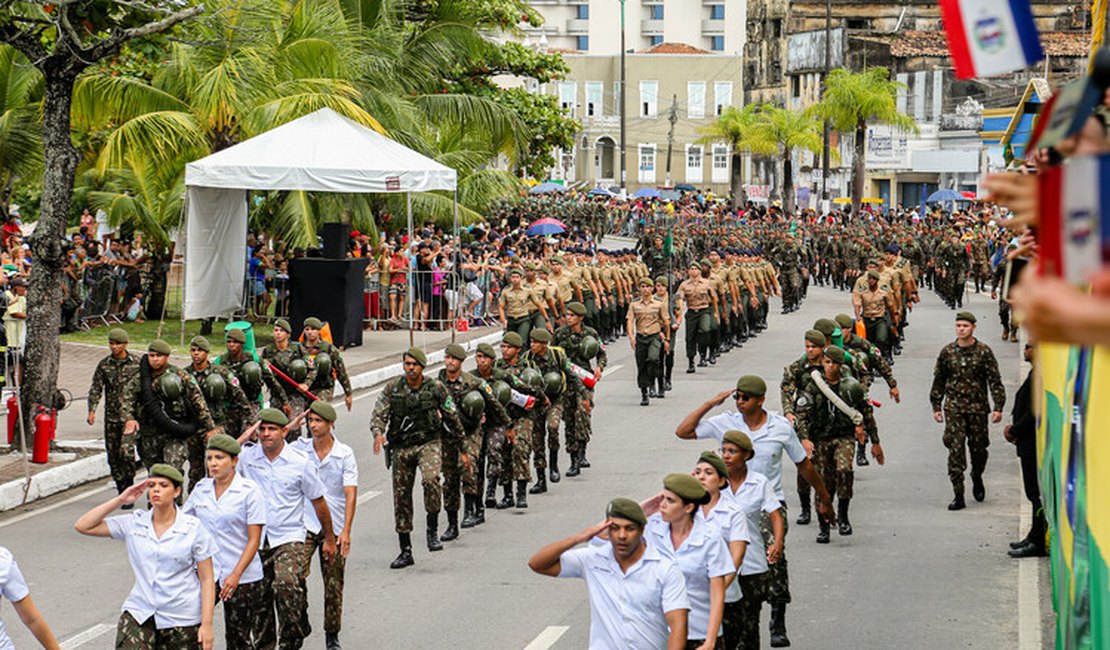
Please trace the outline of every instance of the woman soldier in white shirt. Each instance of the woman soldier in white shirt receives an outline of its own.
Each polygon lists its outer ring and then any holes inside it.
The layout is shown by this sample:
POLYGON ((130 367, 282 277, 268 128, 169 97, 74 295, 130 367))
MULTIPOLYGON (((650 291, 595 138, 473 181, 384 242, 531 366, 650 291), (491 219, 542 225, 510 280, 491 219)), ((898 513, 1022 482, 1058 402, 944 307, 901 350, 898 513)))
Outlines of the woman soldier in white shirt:
POLYGON ((727 577, 735 576, 736 568, 724 539, 719 529, 696 516, 698 507, 707 503, 710 496, 698 480, 688 474, 669 474, 664 480, 662 492, 646 502, 645 513, 649 514, 644 536, 649 546, 658 549, 661 555, 674 560, 683 574, 690 604, 686 650, 712 650, 717 647, 722 623, 727 577))
POLYGON ((154 649, 159 650, 212 649, 214 640, 213 617, 216 597, 213 563, 216 547, 207 531, 197 518, 178 511, 176 501, 185 478, 174 466, 158 463, 149 468, 149 478, 128 488, 121 494, 85 513, 75 524, 77 532, 94 537, 108 537, 126 542, 130 561, 135 577, 135 583, 124 605, 117 629, 116 646, 118 650, 154 649), (123 504, 133 504, 146 489, 152 510, 139 510, 122 516, 106 517, 123 504))
POLYGON ((209 476, 196 484, 183 508, 183 512, 197 517, 212 536, 216 547, 214 568, 218 595, 224 606, 225 636, 226 646, 231 649, 253 650, 259 647, 265 621, 263 615, 268 604, 267 595, 262 583, 263 569, 258 552, 266 519, 265 499, 256 483, 235 473, 241 446, 233 437, 217 433, 207 442, 206 463, 209 476))
MULTIPOLYGON (((0 546, 0 597, 5 598, 11 602, 22 622, 46 650, 58 650, 60 646, 46 622, 39 612, 30 595, 29 589, 18 566, 9 550, 0 546)), ((0 621, 0 650, 15 650, 15 646, 8 635, 1 619, 0 621)))

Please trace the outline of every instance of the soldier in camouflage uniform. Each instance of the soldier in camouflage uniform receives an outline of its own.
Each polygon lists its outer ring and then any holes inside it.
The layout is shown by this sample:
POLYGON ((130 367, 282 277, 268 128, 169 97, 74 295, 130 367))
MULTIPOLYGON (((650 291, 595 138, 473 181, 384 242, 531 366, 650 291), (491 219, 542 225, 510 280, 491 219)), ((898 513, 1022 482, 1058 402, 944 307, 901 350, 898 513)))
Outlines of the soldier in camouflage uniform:
POLYGON ((225 432, 236 438, 256 420, 257 414, 263 403, 263 385, 269 390, 270 406, 281 409, 286 403, 286 394, 267 364, 260 363, 260 359, 256 353, 246 351, 244 347, 246 340, 245 333, 240 329, 227 329, 225 332, 227 352, 216 358, 215 364, 228 368, 238 380, 250 403, 250 412, 244 418, 232 413, 225 425, 225 432), (248 372, 256 366, 257 373, 248 372))
MULTIPOLYGON (((498 400, 505 410, 508 420, 507 424, 500 426, 493 424, 493 418, 483 418, 482 425, 483 440, 480 472, 478 482, 486 484, 485 498, 478 515, 484 519, 484 508, 497 508, 496 489, 503 476, 509 508, 512 504, 509 484, 511 480, 512 464, 512 444, 509 438, 516 435, 512 429, 516 421, 515 407, 509 400, 510 395, 505 392, 498 400)), ((515 378, 508 376, 505 371, 495 367, 496 353, 490 344, 483 343, 478 346, 475 357, 476 368, 470 372, 473 376, 486 382, 491 388, 503 384, 508 387, 515 378)))
POLYGON ((510 430, 515 434, 509 437, 512 445, 511 458, 511 471, 501 471, 501 481, 505 493, 503 498, 497 505, 498 509, 512 507, 527 508, 527 483, 531 477, 530 463, 534 438, 533 431, 544 427, 543 408, 550 401, 544 394, 541 380, 539 386, 531 386, 521 376, 531 367, 523 362, 521 352, 523 341, 518 333, 509 331, 503 336, 501 347, 502 358, 496 362, 495 368, 504 374, 512 389, 525 399, 514 399, 513 405, 509 410, 510 416, 516 423, 510 430), (511 492, 511 482, 516 484, 516 497, 514 502, 511 492), (517 403, 523 401, 523 405, 517 403))
POLYGON ((340 350, 335 346, 320 337, 320 331, 323 327, 323 322, 313 316, 305 319, 303 326, 304 341, 302 345, 316 372, 315 380, 309 387, 309 392, 313 393, 319 400, 330 402, 333 396, 336 382, 340 384, 344 392, 344 400, 348 413, 351 409, 353 402, 353 390, 340 350))
MULTIPOLYGON (((864 418, 871 409, 865 390, 855 379, 841 375, 841 367, 845 362, 845 350, 835 346, 827 346, 823 353, 821 374, 816 378, 811 375, 808 382, 797 397, 795 429, 803 444, 812 455, 813 461, 830 494, 835 493, 838 498, 839 535, 851 535, 853 531, 848 514, 850 501, 853 496, 853 439, 863 443, 865 436, 864 418), (819 381, 823 383, 851 409, 855 411, 854 415, 846 414, 819 386, 819 381)), ((820 516, 817 543, 829 543, 830 524, 820 516)), ((872 452, 879 464, 884 464, 883 452, 876 431, 871 433, 872 452)))
POLYGON ((547 329, 533 329, 530 335, 530 350, 523 355, 522 363, 538 371, 544 378, 544 391, 548 400, 536 416, 536 426, 533 430, 533 454, 537 477, 537 483, 528 491, 532 494, 547 492, 547 477, 544 472, 550 468, 549 474, 552 483, 557 483, 561 479, 558 468, 559 428, 563 419, 564 399, 569 400, 576 408, 581 408, 581 402, 584 398, 582 382, 574 372, 564 350, 556 346, 552 346, 553 336, 547 329), (547 449, 550 456, 544 454, 547 449))
MULTIPOLYGON (((554 332, 554 344, 565 351, 571 363, 593 374, 594 382, 599 381, 608 362, 606 353, 598 332, 583 323, 588 310, 579 302, 572 302, 567 307, 567 324, 554 332), (592 367, 596 358, 597 368, 592 367), (596 346, 596 352, 591 354, 596 346)), ((574 395, 564 394, 564 418, 566 450, 572 462, 565 474, 570 477, 579 476, 580 470, 591 467, 585 455, 592 433, 592 410, 594 406, 594 389, 583 385, 584 403, 579 406, 574 395)))
MULTIPOLYGON (((874 379, 874 373, 879 374, 887 384, 890 396, 896 403, 900 403, 900 393, 890 365, 883 356, 880 350, 864 338, 858 336, 853 332, 854 322, 852 318, 846 314, 838 314, 835 319, 836 323, 840 327, 842 347, 856 358, 861 360, 868 370, 859 374, 858 378, 865 391, 869 391, 874 379)), ((857 448, 856 462, 860 467, 869 465, 866 455, 865 445, 861 443, 857 448)))
MULTIPOLYGON (((233 416, 241 422, 251 415, 251 406, 236 377, 226 367, 212 364, 207 360, 211 349, 209 341, 200 335, 190 341, 190 354, 193 362, 185 369, 193 378, 200 387, 214 424, 226 432, 226 424, 233 416)), ((188 448, 190 469, 188 478, 191 487, 206 476, 205 464, 206 441, 197 435, 188 439, 188 448)))
MULTIPOLYGON (((283 409, 288 417, 294 418, 306 409, 308 401, 305 393, 316 380, 316 369, 302 344, 291 340, 291 326, 287 320, 278 318, 273 325, 274 345, 265 347, 260 355, 264 362, 280 371, 298 383, 296 386, 286 384, 286 403, 283 409)), ((289 443, 302 436, 301 426, 290 427, 287 433, 289 443)))
POLYGON ((967 466, 965 445, 970 453, 973 496, 978 501, 984 501, 985 491, 982 476, 987 462, 989 441, 987 415, 993 423, 1000 423, 1006 398, 996 358, 989 346, 974 337, 976 318, 971 312, 961 311, 956 316, 956 340, 943 347, 936 361, 930 397, 935 420, 945 424, 943 441, 948 450, 948 472, 955 498, 948 506, 948 510, 959 510, 966 507, 964 496, 964 472, 967 466))
MULTIPOLYGON (((401 552, 391 565, 395 570, 413 565, 411 534, 413 526, 413 488, 416 472, 420 470, 427 524, 426 538, 428 550, 434 552, 443 548, 438 536, 438 518, 442 503, 440 477, 442 466, 442 436, 446 434, 458 442, 465 434, 455 403, 446 387, 436 379, 424 376, 423 371, 427 363, 426 355, 420 348, 412 347, 403 356, 404 376, 386 385, 375 406, 370 425, 374 440, 374 453, 379 454, 387 447, 387 464, 391 464, 394 501, 395 530, 398 534, 401 552)), ((460 452, 460 460, 466 465, 473 461, 464 452, 460 452)))
POLYGON ((165 463, 184 473, 184 466, 188 458, 189 437, 198 437, 204 441, 216 428, 200 388, 189 373, 169 363, 171 348, 165 341, 156 340, 149 343, 147 356, 140 363, 140 371, 132 373, 123 390, 124 401, 121 414, 125 421, 124 436, 138 434, 137 442, 144 467, 149 468, 156 463, 165 463))
MULTIPOLYGON (((784 369, 780 392, 783 415, 796 427, 797 415, 795 411, 796 403, 799 392, 806 384, 806 378, 813 369, 821 370, 822 352, 826 343, 825 335, 817 330, 810 330, 805 333, 805 354, 784 369)), ((799 474, 796 485, 800 501, 800 513, 795 523, 808 526, 811 520, 811 487, 799 474)))
POLYGON ((104 395, 104 426, 105 446, 112 478, 119 494, 134 483, 135 469, 133 437, 123 435, 125 419, 122 415, 125 398, 123 390, 132 373, 138 373, 140 359, 127 351, 128 337, 126 330, 116 328, 109 331, 109 346, 111 353, 99 362, 94 372, 88 395, 88 410, 87 423, 92 426, 95 422, 95 414, 100 398, 104 395))

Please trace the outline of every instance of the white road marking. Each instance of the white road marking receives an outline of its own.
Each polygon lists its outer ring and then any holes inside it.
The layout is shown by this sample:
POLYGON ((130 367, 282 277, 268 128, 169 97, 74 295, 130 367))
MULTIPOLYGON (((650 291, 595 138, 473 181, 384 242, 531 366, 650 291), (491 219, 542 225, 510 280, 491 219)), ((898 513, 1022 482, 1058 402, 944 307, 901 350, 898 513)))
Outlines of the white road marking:
MULTIPOLYGON (((381 392, 380 388, 362 394, 354 397, 352 401, 358 401, 362 399, 376 395, 381 392)), ((340 399, 334 404, 337 405, 344 400, 340 399)))
POLYGON ((542 631, 535 639, 524 648, 524 650, 547 650, 555 644, 569 628, 568 626, 549 626, 542 631))
POLYGON ((625 366, 622 364, 618 364, 607 368, 603 372, 603 378, 608 375, 617 372, 625 366))
POLYGON ((68 639, 60 644, 61 650, 71 650, 84 645, 116 629, 116 625, 103 623, 100 623, 68 639))
POLYGON ((84 499, 90 496, 107 490, 110 486, 106 484, 102 484, 101 486, 87 490, 76 495, 53 504, 33 510, 0 522, 0 528, 6 527, 25 520, 33 516, 45 513, 76 502, 84 499))
POLYGON ((359 506, 370 500, 382 494, 382 492, 378 491, 368 491, 358 496, 357 503, 359 506))

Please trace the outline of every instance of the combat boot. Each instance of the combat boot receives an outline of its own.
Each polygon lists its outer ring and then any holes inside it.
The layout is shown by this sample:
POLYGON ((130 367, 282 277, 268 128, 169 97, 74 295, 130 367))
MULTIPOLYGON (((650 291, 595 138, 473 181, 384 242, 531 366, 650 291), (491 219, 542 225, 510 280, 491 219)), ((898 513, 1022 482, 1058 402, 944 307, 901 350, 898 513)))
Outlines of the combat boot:
POLYGON ((770 630, 771 637, 770 642, 771 647, 777 648, 790 646, 790 642, 786 632, 785 619, 785 615, 786 603, 774 603, 771 607, 770 630))
POLYGON ((413 565, 414 561, 412 553, 411 537, 411 533, 398 533, 400 553, 390 566, 391 569, 401 569, 413 565))
POLYGON ((686 371, 687 374, 692 374, 696 372, 695 368, 694 359, 689 357, 688 362, 688 367, 686 371))
POLYGON ((561 477, 558 466, 558 461, 559 457, 557 449, 551 449, 549 452, 549 479, 552 484, 560 482, 561 477))
POLYGON ((432 513, 427 515, 426 519, 427 523, 427 530, 426 537, 427 547, 430 552, 434 552, 443 550, 443 546, 438 537, 438 513, 432 513))
POLYGON ((495 505, 496 509, 504 509, 511 508, 515 505, 513 500, 511 484, 505 484, 503 487, 504 497, 495 505))
POLYGON ((338 633, 332 632, 326 632, 326 650, 341 650, 338 633))
POLYGON ((1010 333, 1009 328, 1004 327, 1003 329, 1002 327, 1001 340, 1004 341, 1008 341, 1009 339, 1010 333))
POLYGON ((1018 329, 1015 328, 1011 329, 1010 334, 1009 341, 1012 342, 1018 342, 1018 335, 1017 330, 1018 329))
POLYGON ((527 499, 527 480, 518 480, 516 483, 517 487, 516 492, 515 508, 528 508, 527 499))
POLYGON ((848 517, 850 499, 841 498, 838 502, 838 533, 842 536, 847 536, 852 535, 853 529, 848 517))
POLYGON ((447 511, 447 518, 448 524, 440 540, 445 542, 457 539, 459 535, 458 526, 458 511, 447 511))
POLYGON ((473 511, 475 518, 475 525, 480 525, 485 523, 485 508, 484 504, 478 495, 472 495, 473 511))
POLYGON ((580 474, 579 457, 579 451, 576 450, 570 454, 570 466, 564 474, 568 477, 575 477, 580 474))
POLYGON ((796 521, 797 525, 808 525, 811 521, 811 502, 809 493, 804 495, 800 495, 800 513, 796 521))
POLYGON ((857 444, 856 463, 859 466, 869 466, 869 461, 866 455, 866 446, 862 443, 857 444))
POLYGON ((978 474, 972 473, 971 477, 972 481, 972 493, 975 500, 981 503, 985 498, 985 486, 982 477, 982 473, 978 474))
POLYGON ((826 519, 819 515, 818 517, 819 531, 815 541, 819 544, 828 544, 830 540, 830 525, 826 519))
POLYGON ((496 482, 490 481, 487 486, 484 505, 489 508, 497 508, 496 489, 496 482))
POLYGON ((648 388, 641 388, 641 397, 640 406, 647 406, 651 403, 649 401, 648 388))
POLYGON ((531 494, 539 494, 547 492, 547 485, 546 478, 542 472, 538 472, 539 476, 536 482, 527 492, 531 494))
POLYGON ((703 354, 699 357, 698 367, 707 367, 708 363, 705 355, 703 354))
POLYGON ((459 527, 465 529, 473 527, 478 524, 478 500, 476 495, 464 495, 465 504, 464 507, 464 517, 459 527))
POLYGON ((951 511, 961 510, 966 508, 966 504, 963 491, 955 492, 954 499, 948 504, 947 509, 951 511))
POLYGON ((665 398, 665 389, 663 380, 664 379, 660 378, 656 381, 658 382, 658 387, 656 393, 656 397, 660 399, 665 398))
POLYGON ((582 446, 579 451, 579 459, 578 464, 581 469, 587 469, 591 467, 591 465, 586 457, 586 447, 582 446))

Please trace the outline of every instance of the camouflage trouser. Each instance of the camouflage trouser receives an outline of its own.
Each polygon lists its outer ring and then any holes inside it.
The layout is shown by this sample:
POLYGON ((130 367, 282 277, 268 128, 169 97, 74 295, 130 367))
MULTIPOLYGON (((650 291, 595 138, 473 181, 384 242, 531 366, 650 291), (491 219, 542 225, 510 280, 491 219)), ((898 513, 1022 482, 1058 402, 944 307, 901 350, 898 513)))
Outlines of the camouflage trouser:
POLYGON ((172 649, 177 650, 200 649, 201 645, 198 641, 198 635, 199 625, 183 626, 164 629, 156 629, 154 616, 149 617, 146 622, 140 624, 130 613, 125 611, 120 617, 117 628, 116 645, 117 650, 149 650, 172 649))
POLYGON ((470 459, 470 466, 462 466, 461 481, 463 494, 477 495, 481 488, 479 479, 483 444, 483 434, 481 428, 477 427, 474 431, 466 434, 463 441, 462 449, 470 459))
POLYGON ((967 458, 965 454, 965 443, 971 459, 971 473, 973 477, 982 475, 988 459, 989 436, 988 431, 988 417, 986 413, 957 413, 944 410, 945 427, 943 437, 944 444, 948 450, 948 474, 955 493, 964 494, 964 473, 967 468, 967 458))
POLYGON ((441 441, 437 439, 415 446, 392 449, 392 479, 394 503, 395 529, 397 533, 410 533, 413 528, 413 490, 417 469, 420 471, 426 514, 437 514, 441 511, 442 493, 440 478, 442 467, 441 441))
MULTIPOLYGON (((287 395, 287 402, 290 407, 291 412, 289 416, 291 420, 296 417, 307 408, 307 399, 295 389, 290 386, 287 395)), ((286 435, 286 441, 290 443, 305 435, 304 425, 289 429, 286 435)))
POLYGON ((565 448, 568 453, 573 456, 579 449, 587 444, 590 438, 591 430, 591 416, 581 404, 581 397, 588 399, 592 409, 593 403, 593 390, 586 389, 584 395, 579 395, 568 392, 564 394, 563 403, 563 413, 565 448))
MULTIPOLYGON (((773 604, 785 604, 790 603, 792 599, 789 587, 788 563, 785 546, 786 536, 789 528, 788 523, 789 519, 786 501, 780 501, 784 530, 784 546, 782 554, 778 562, 770 565, 770 569, 767 575, 765 600, 773 604)), ((768 512, 762 512, 760 519, 760 532, 763 538, 765 548, 769 548, 774 541, 774 532, 768 512)))
MULTIPOLYGON (((265 625, 265 612, 274 606, 267 599, 267 591, 262 580, 256 582, 238 585, 230 599, 223 601, 225 625, 225 640, 227 648, 257 650, 261 648, 260 642, 265 625)), ((217 582, 216 590, 217 598, 222 586, 217 582)))
POLYGON ((168 435, 155 432, 139 431, 138 438, 138 444, 143 466, 148 469, 155 464, 160 463, 169 464, 183 473, 185 464, 188 459, 188 450, 186 441, 175 438, 168 435))
MULTIPOLYGON (((1009 302, 1005 301, 999 301, 999 315, 1003 333, 1006 333, 1011 327, 1011 306, 1009 302)), ((1013 326, 1015 330, 1017 327, 1016 323, 1013 326)))
POLYGON ((853 465, 856 441, 852 438, 839 438, 835 439, 814 441, 813 463, 830 495, 834 495, 842 500, 851 499, 853 495, 854 472, 853 465))
POLYGON ((257 417, 260 406, 258 402, 254 400, 249 400, 250 410, 245 416, 233 415, 229 415, 224 425, 224 429, 225 433, 235 438, 237 438, 248 428, 253 424, 257 417))
POLYGON ((536 422, 532 430, 533 458, 538 477, 542 477, 548 466, 547 448, 556 454, 559 449, 559 429, 563 416, 564 401, 562 395, 552 399, 551 405, 544 409, 539 411, 536 422))
POLYGON ((460 507, 460 485, 464 494, 476 494, 479 455, 481 450, 481 429, 477 428, 473 431, 466 434, 461 442, 443 440, 442 445, 443 500, 444 510, 450 512, 458 511, 460 507), (460 451, 465 452, 470 458, 469 470, 460 460, 460 451))
POLYGON ((487 481, 491 484, 499 484, 502 476, 511 476, 512 447, 508 442, 505 428, 498 426, 483 428, 486 446, 486 473, 487 481))
POLYGON ((738 577, 742 595, 741 600, 731 603, 725 602, 723 622, 724 646, 727 650, 760 650, 760 634, 759 627, 762 604, 766 600, 768 572, 738 577))
POLYGON ((190 491, 199 481, 207 476, 206 461, 206 442, 204 432, 199 432, 186 440, 186 444, 189 466, 188 478, 190 491))
POLYGON ((518 421, 515 427, 515 442, 512 446, 511 457, 511 475, 502 474, 501 481, 502 485, 508 485, 511 480, 531 480, 530 465, 530 459, 532 454, 533 434, 533 429, 542 427, 542 422, 537 422, 534 415, 528 415, 518 421))
POLYGON ((309 389, 320 401, 330 402, 333 399, 335 386, 327 388, 322 388, 318 387, 309 389))
POLYGON ((323 554, 324 536, 320 533, 313 533, 309 532, 306 537, 304 548, 304 580, 308 578, 311 573, 311 562, 314 554, 319 557, 320 570, 323 578, 324 602, 324 632, 337 634, 341 631, 345 565, 345 558, 337 551, 330 560, 325 560, 323 554))
POLYGON ((112 478, 115 483, 118 492, 122 493, 125 489, 133 484, 135 475, 134 444, 134 436, 123 436, 124 422, 112 422, 106 421, 104 428, 106 452, 112 478))
POLYGON ((303 640, 311 631, 307 623, 307 596, 303 579, 304 571, 304 542, 290 542, 271 548, 268 544, 259 551, 264 570, 263 587, 264 591, 263 629, 258 645, 263 648, 274 648, 279 632, 281 641, 279 648, 299 648, 303 640))

